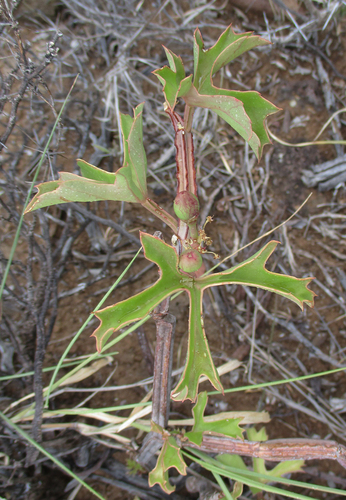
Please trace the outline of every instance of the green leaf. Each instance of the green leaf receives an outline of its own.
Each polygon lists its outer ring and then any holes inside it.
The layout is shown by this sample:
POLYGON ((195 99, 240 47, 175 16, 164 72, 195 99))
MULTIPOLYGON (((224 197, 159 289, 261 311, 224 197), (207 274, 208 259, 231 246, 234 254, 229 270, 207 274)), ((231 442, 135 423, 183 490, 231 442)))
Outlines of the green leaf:
POLYGON ((258 432, 255 427, 251 427, 247 429, 247 435, 248 439, 252 441, 256 441, 263 442, 268 440, 268 436, 266 432, 265 427, 262 427, 258 432))
POLYGON ((225 454, 221 454, 216 456, 216 460, 225 465, 236 468, 240 471, 248 471, 247 467, 244 462, 242 458, 238 455, 225 454))
POLYGON ((143 132, 142 113, 144 104, 143 103, 134 108, 134 119, 129 115, 120 113, 120 118, 123 138, 124 154, 124 159, 123 166, 118 172, 122 174, 127 180, 130 188, 135 195, 140 201, 144 201, 147 197, 146 177, 147 173, 147 162, 143 142, 143 132))
POLYGON ((128 186, 126 179, 121 175, 117 175, 114 184, 111 184, 85 178, 79 176, 68 172, 60 172, 60 179, 56 181, 51 181, 37 185, 38 191, 27 207, 26 213, 49 206, 71 202, 86 202, 106 200, 123 201, 135 202, 138 201, 134 196, 128 186))
POLYGON ((164 47, 170 67, 166 66, 153 72, 157 77, 163 86, 163 91, 167 105, 173 110, 176 104, 178 96, 182 93, 186 93, 189 89, 192 83, 192 75, 185 78, 185 70, 181 58, 165 47, 164 47))
POLYGON ((251 148, 259 159, 261 157, 264 145, 271 143, 265 125, 265 119, 270 115, 277 112, 280 109, 264 98, 256 91, 230 91, 222 89, 217 89, 217 96, 228 96, 240 100, 243 104, 245 112, 250 118, 252 129, 252 135, 249 141, 248 141, 251 148))
POLYGON ((100 319, 101 324, 93 334, 97 342, 97 350, 100 352, 106 341, 113 333, 127 324, 131 323, 144 317, 152 311, 162 300, 176 291, 183 289, 180 282, 181 275, 178 271, 178 258, 174 248, 168 245, 158 238, 145 233, 140 233, 140 236, 146 258, 151 261, 156 263, 161 271, 159 273, 160 277, 155 284, 143 291, 121 302, 98 311, 94 314, 100 319))
POLYGON ((188 293, 190 304, 188 346, 186 363, 181 378, 171 396, 175 401, 196 400, 200 376, 205 375, 217 390, 222 391, 222 385, 212 359, 204 329, 202 299, 205 288, 230 283, 235 283, 263 288, 280 294, 290 299, 302 307, 305 302, 312 306, 314 293, 306 287, 312 278, 299 279, 270 272, 265 269, 265 264, 278 242, 271 242, 246 261, 227 271, 199 278, 194 278, 190 275, 181 272, 178 267, 178 258, 175 249, 158 238, 141 232, 141 239, 146 258, 159 266, 159 279, 155 284, 136 295, 126 300, 98 311, 94 314, 100 319, 101 323, 93 334, 96 339, 98 351, 101 351, 105 343, 112 334, 127 324, 143 318, 148 314, 165 298, 178 291, 184 290, 188 293))
POLYGON ((109 184, 115 184, 117 174, 115 173, 108 172, 93 165, 81 159, 77 159, 77 164, 80 168, 82 177, 89 179, 98 181, 109 184))
POLYGON ((218 95, 217 91, 209 95, 200 94, 194 86, 191 87, 188 92, 182 96, 186 103, 191 107, 200 107, 209 109, 215 112, 231 126, 247 141, 251 141, 252 131, 252 127, 250 118, 246 113, 242 102, 238 99, 224 95, 218 95))
POLYGON ((239 496, 242 495, 243 491, 243 483, 239 482, 240 481, 235 481, 234 484, 232 494, 232 496, 234 500, 238 499, 239 496))
POLYGON ((204 50, 204 43, 200 32, 197 28, 195 33, 194 50, 194 86, 190 88, 186 94, 180 94, 189 106, 205 107, 214 111, 239 133, 249 144, 259 159, 264 146, 270 142, 264 123, 267 116, 278 111, 278 108, 265 99, 257 92, 253 91, 249 92, 233 91, 215 87, 213 83, 213 76, 218 70, 243 53, 257 46, 265 45, 271 43, 261 37, 248 33, 235 34, 230 26, 221 35, 216 43, 209 50, 204 50))
MULTIPOLYGON (((218 455, 215 457, 217 461, 223 464, 236 468, 240 471, 247 471, 247 468, 245 464, 243 459, 238 455, 232 455, 224 454, 222 455, 218 455)), ((232 497, 235 500, 243 493, 244 484, 239 481, 235 481, 233 486, 232 497)))
POLYGON ((230 25, 220 36, 217 42, 210 48, 204 51, 204 44, 200 30, 196 29, 194 37, 194 84, 199 91, 203 92, 203 85, 206 80, 210 80, 214 74, 224 66, 243 53, 257 46, 266 45, 270 44, 270 42, 258 36, 254 35, 250 32, 235 34, 230 25))
POLYGON ((278 111, 278 108, 264 98, 256 91, 233 91, 217 88, 212 85, 204 86, 205 94, 200 93, 193 85, 189 89, 182 97, 190 107, 201 107, 209 109, 215 112, 240 134, 243 139, 248 142, 258 159, 261 156, 264 145, 270 142, 264 123, 267 116, 278 111))
POLYGON ((110 173, 96 167, 82 160, 77 161, 83 177, 67 172, 60 172, 60 179, 37 185, 38 191, 27 207, 26 213, 41 208, 58 204, 72 202, 87 202, 107 200, 132 202, 137 203, 145 201, 147 197, 146 182, 147 163, 143 144, 142 127, 142 117, 143 103, 134 109, 134 118, 121 114, 121 119, 124 147, 124 165, 115 173, 110 173))
POLYGON ((294 302, 303 310, 305 303, 313 307, 315 293, 307 288, 313 278, 297 278, 268 271, 265 267, 266 262, 277 246, 278 242, 271 241, 250 258, 238 265, 226 271, 197 279, 199 286, 207 287, 224 284, 239 284, 256 287, 271 291, 287 298, 294 302))
POLYGON ((212 359, 207 340, 204 328, 202 301, 202 291, 197 287, 193 280, 191 280, 191 287, 186 289, 190 299, 189 324, 189 333, 187 353, 187 358, 183 373, 178 384, 172 393, 171 398, 176 401, 183 401, 187 399, 195 401, 198 390, 198 386, 200 377, 205 375, 216 389, 222 392, 223 388, 219 376, 212 359))
POLYGON ((200 447, 203 437, 203 433, 210 435, 211 434, 221 435, 229 437, 242 439, 243 430, 238 426, 242 419, 241 418, 216 420, 212 422, 204 420, 204 413, 207 402, 207 392, 201 392, 198 396, 196 404, 193 409, 194 419, 194 423, 192 431, 185 434, 188 439, 200 447))
POLYGON ((156 467, 149 473, 149 484, 152 488, 155 484, 159 484, 164 491, 169 494, 175 490, 175 486, 172 486, 169 482, 168 470, 171 468, 175 468, 181 475, 186 475, 186 465, 182 457, 180 449, 175 439, 167 433, 163 433, 164 443, 157 461, 156 467))
POLYGON ((304 302, 312 306, 315 293, 307 288, 312 278, 299 279, 294 277, 273 273, 265 269, 265 264, 278 242, 271 242, 246 261, 227 271, 191 280, 190 285, 186 290, 190 297, 189 334, 187 358, 183 373, 177 386, 171 395, 172 400, 182 401, 186 399, 195 400, 198 389, 198 382, 201 375, 206 375, 212 384, 222 390, 222 386, 211 357, 204 329, 202 302, 203 293, 204 289, 210 286, 235 283, 263 288, 282 295, 296 303, 303 309, 304 302))
MULTIPOLYGON (((301 468, 305 465, 305 460, 289 460, 291 461, 287 461, 281 462, 272 469, 268 471, 266 468, 268 475, 277 477, 278 478, 283 476, 284 475, 289 474, 295 472, 300 472, 304 469, 301 468)), ((256 470, 255 467, 254 470, 256 470)))
POLYGON ((203 326, 201 293, 200 289, 195 287, 195 282, 193 278, 185 273, 180 272, 178 268, 178 258, 174 248, 168 245, 158 238, 142 232, 140 236, 146 258, 158 265, 160 278, 155 284, 140 293, 114 305, 98 311, 94 314, 100 319, 101 323, 92 336, 96 337, 97 350, 101 351, 106 341, 113 333, 127 324, 143 318, 153 310, 163 299, 177 291, 184 290, 188 293, 190 300, 188 358, 180 381, 172 396, 176 400, 190 399, 194 401, 197 395, 198 383, 201 376, 205 375, 217 390, 223 391, 218 374, 213 363, 203 326))

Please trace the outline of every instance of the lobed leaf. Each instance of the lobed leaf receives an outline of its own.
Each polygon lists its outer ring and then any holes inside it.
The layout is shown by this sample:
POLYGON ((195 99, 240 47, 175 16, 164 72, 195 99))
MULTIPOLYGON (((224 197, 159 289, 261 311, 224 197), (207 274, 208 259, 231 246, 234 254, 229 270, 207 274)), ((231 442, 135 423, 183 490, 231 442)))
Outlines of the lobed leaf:
POLYGON ((201 376, 205 375, 217 390, 223 390, 219 376, 212 360, 204 328, 202 301, 204 289, 208 287, 234 283, 262 288, 280 294, 296 303, 302 308, 304 304, 313 305, 314 292, 306 288, 312 278, 300 279, 271 272, 265 269, 266 262, 277 245, 275 241, 270 242, 254 255, 242 263, 226 271, 203 277, 195 278, 188 274, 180 271, 178 267, 178 257, 173 247, 168 245, 158 238, 145 233, 140 234, 145 255, 147 259, 157 264, 159 268, 159 279, 154 285, 128 299, 94 313, 102 322, 93 334, 96 339, 98 352, 100 351, 109 337, 116 331, 127 324, 143 318, 148 314, 165 298, 178 291, 184 291, 188 293, 190 303, 188 347, 185 367, 177 386, 171 394, 172 400, 181 401, 188 399, 195 401, 197 396, 198 386, 201 376))
POLYGON ((265 268, 266 262, 277 246, 278 242, 271 241, 250 258, 238 265, 226 271, 197 279, 198 285, 204 288, 224 284, 239 284, 251 286, 268 290, 283 296, 294 302, 303 310, 305 303, 313 307, 315 293, 307 287, 313 278, 298 278, 269 271, 265 268))
MULTIPOLYGON (((175 491, 175 486, 172 486, 169 482, 168 470, 171 468, 175 468, 181 475, 186 475, 186 464, 182 457, 180 449, 174 437, 162 431, 164 443, 157 461, 156 466, 149 474, 149 484, 152 488, 155 484, 159 484, 164 491, 169 494, 175 491)), ((155 426, 154 431, 158 431, 159 426, 155 426)))
POLYGON ((87 202, 107 200, 132 202, 137 203, 145 201, 147 197, 146 182, 146 170, 147 166, 142 133, 142 117, 143 103, 135 108, 133 118, 128 115, 121 114, 121 119, 124 147, 124 165, 115 173, 110 173, 96 167, 82 160, 77 160, 83 177, 67 172, 59 172, 60 179, 43 183, 37 185, 38 191, 26 208, 26 213, 41 208, 58 204, 72 202, 87 202))
POLYGON ((235 34, 230 25, 221 35, 216 43, 209 50, 204 50, 204 43, 200 31, 196 29, 194 40, 194 86, 190 88, 188 92, 182 96, 189 106, 196 106, 205 107, 214 111, 239 133, 249 144, 256 155, 260 159, 264 145, 270 143, 264 122, 267 116, 278 111, 277 107, 262 97, 259 93, 254 91, 248 92, 234 91, 218 88, 213 84, 213 75, 226 64, 243 53, 257 46, 266 45, 271 43, 258 36, 248 33, 235 34))
POLYGON ((59 204, 73 202, 86 202, 106 200, 135 202, 138 201, 134 196, 128 185, 127 180, 120 174, 116 176, 114 184, 107 183, 82 177, 68 172, 59 172, 60 179, 56 181, 50 181, 37 185, 38 191, 27 207, 25 213, 33 211, 37 209, 59 204))
POLYGON ((185 289, 189 295, 190 302, 189 315, 189 332, 187 354, 184 370, 176 387, 171 394, 171 398, 176 401, 183 401, 187 399, 195 401, 197 395, 199 382, 200 378, 204 375, 207 377, 216 390, 223 392, 223 388, 219 376, 212 359, 207 340, 204 328, 202 298, 202 292, 195 285, 195 283, 192 279, 190 287, 185 289))
POLYGON ((107 340, 113 333, 127 324, 143 318, 153 310, 162 300, 176 291, 184 289, 180 282, 181 275, 178 271, 178 258, 174 248, 168 245, 158 238, 141 232, 140 237, 144 251, 145 257, 158 265, 160 277, 155 284, 143 291, 123 301, 116 304, 97 311, 94 315, 102 322, 92 335, 96 338, 97 350, 100 352, 107 340))
POLYGON ((195 400, 201 375, 206 375, 216 389, 223 391, 221 383, 211 357, 204 329, 202 304, 203 292, 206 287, 224 284, 239 284, 258 287, 280 294, 296 303, 303 309, 304 302, 313 307, 314 293, 306 287, 313 278, 298 279, 294 277, 273 273, 265 269, 265 264, 278 243, 274 241, 269 243, 246 261, 224 272, 194 279, 186 290, 190 297, 189 332, 187 358, 183 373, 177 386, 171 394, 172 399, 182 402, 186 399, 195 400))
POLYGON ((182 93, 186 93, 192 85, 192 75, 185 77, 185 70, 181 58, 165 47, 164 48, 170 67, 166 66, 153 72, 157 77, 163 86, 163 91, 167 105, 173 110, 176 104, 178 96, 182 93))
POLYGON ((257 46, 270 44, 271 42, 249 32, 236 34, 230 25, 220 36, 216 43, 212 47, 207 50, 204 49, 204 42, 200 30, 196 29, 194 36, 194 84, 198 91, 205 94, 203 86, 206 81, 211 81, 212 76, 224 66, 245 52, 257 46))
POLYGON ((213 84, 213 75, 224 66, 243 53, 255 47, 269 44, 270 42, 250 32, 235 34, 230 25, 221 35, 216 43, 209 50, 204 50, 204 43, 199 29, 195 30, 194 41, 194 76, 192 81, 192 75, 185 77, 185 71, 181 58, 168 49, 164 47, 169 63, 169 67, 166 66, 153 72, 162 84, 167 106, 173 110, 176 105, 178 97, 182 97, 190 107, 204 107, 215 112, 240 134, 256 154, 257 158, 261 157, 264 145, 271 143, 265 127, 265 119, 271 114, 277 112, 278 108, 264 98, 257 92, 253 91, 249 92, 235 91, 218 88, 213 84))
POLYGON ((198 396, 196 404, 193 409, 194 419, 194 425, 192 431, 186 433, 185 436, 187 438, 192 442, 199 446, 201 445, 203 437, 203 433, 221 435, 233 438, 243 438, 242 434, 243 430, 238 426, 242 419, 243 418, 223 419, 212 421, 212 422, 204 420, 204 413, 207 402, 207 392, 201 392, 198 396))

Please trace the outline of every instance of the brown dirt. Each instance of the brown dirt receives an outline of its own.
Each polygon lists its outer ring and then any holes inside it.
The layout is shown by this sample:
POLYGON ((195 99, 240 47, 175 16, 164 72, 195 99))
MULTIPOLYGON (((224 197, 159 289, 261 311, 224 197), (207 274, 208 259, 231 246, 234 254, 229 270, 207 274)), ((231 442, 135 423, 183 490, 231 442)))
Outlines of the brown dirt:
MULTIPOLYGON (((215 198, 210 213, 215 219, 206 229, 214 242, 212 250, 225 257, 243 236, 242 229, 247 228, 245 243, 274 227, 290 216, 313 191, 311 200, 287 226, 287 233, 277 229, 272 236, 283 243, 270 262, 276 264, 277 271, 303 276, 314 275, 327 289, 312 283, 317 296, 315 309, 302 312, 282 298, 269 297, 264 307, 280 318, 291 321, 309 341, 334 359, 343 362, 346 345, 345 288, 340 281, 340 270, 345 271, 344 260, 333 254, 333 250, 345 256, 345 226, 342 219, 326 218, 325 213, 345 216, 346 198, 344 186, 335 193, 309 189, 301 182, 302 170, 335 157, 334 146, 292 148, 278 144, 267 146, 265 153, 270 153, 270 174, 262 211, 257 214, 255 208, 250 209, 241 187, 247 177, 243 145, 219 120, 212 141, 226 141, 224 148, 229 162, 236 173, 234 184, 238 199, 225 187, 215 198), (326 273, 334 283, 326 284, 326 273), (295 261, 289 260, 289 249, 295 261)), ((274 48, 269 52, 256 52, 258 60, 248 55, 230 65, 232 77, 241 79, 243 85, 254 88, 259 78, 264 96, 284 110, 269 120, 271 131, 288 142, 311 141, 331 114, 326 108, 320 83, 314 74, 315 55, 301 46, 274 48), (292 72, 304 56, 312 73, 305 75, 292 72), (294 119, 304 114, 310 118, 305 127, 288 128, 294 119)), ((267 410, 273 419, 266 428, 270 438, 315 437, 345 440, 346 435, 333 435, 331 426, 280 400, 279 394, 314 411, 313 404, 292 386, 279 386, 276 394, 259 390, 210 397, 207 408, 208 415, 221 410, 267 410)), ((232 358, 236 350, 248 344, 244 331, 251 337, 251 322, 254 306, 241 288, 219 290, 219 295, 206 294, 206 330, 211 351, 218 365, 232 358)), ((328 370, 331 366, 315 357, 286 330, 262 317, 258 323, 255 337, 258 346, 272 355, 278 365, 269 364, 258 354, 253 360, 252 382, 283 378, 282 367, 298 375, 328 370)), ((59 300, 58 313, 45 357, 45 367, 57 364, 72 337, 101 299, 100 289, 107 290, 128 264, 132 254, 119 261, 110 263, 103 278, 77 293, 71 293, 59 300)), ((132 384, 151 376, 135 331, 114 347, 118 352, 111 364, 78 384, 80 388, 100 387, 115 368, 108 385, 132 384)), ((22 469, 13 480, 7 478, 8 489, 5 498, 36 500, 43 498, 60 499, 69 497, 62 492, 69 480, 63 473, 44 465, 39 475, 35 475, 34 467, 22 469), (22 486, 23 482, 31 485, 28 493, 22 486)), ((87 233, 83 231, 74 244, 58 286, 58 294, 67 293, 81 283, 90 281, 104 263, 92 262, 92 257, 105 258, 105 250, 95 247, 87 233), (89 258, 82 261, 80 253, 89 258)), ((54 170, 74 171, 80 133, 91 96, 84 100, 88 91, 80 85, 65 120, 72 131, 64 132, 54 170)), ((110 202, 90 207, 101 216, 122 221, 127 230, 138 238, 140 229, 152 234, 157 229, 162 229, 167 242, 171 236, 167 228, 158 227, 145 210, 126 204, 122 215, 118 204, 110 202)), ((181 366, 186 355, 188 303, 186 295, 181 295, 171 302, 170 311, 177 317, 174 368, 181 366)), ((199 160, 202 197, 205 203, 222 179, 220 158, 214 149, 199 160), (207 179, 209 165, 217 164, 219 171, 207 179)), ((149 385, 116 392, 98 392, 88 404, 94 409, 121 404, 137 403, 147 395, 149 385)), ((308 387, 313 397, 329 405, 332 397, 342 398, 346 391, 344 374, 334 374, 325 379, 315 378, 308 387)), ((266 29, 262 15, 250 10, 243 18, 230 2, 213 18, 216 24, 233 22, 240 30, 266 29)), ((157 65, 163 64, 161 41, 178 52, 188 36, 183 29, 182 42, 157 39, 145 40, 133 45, 128 55, 154 60, 157 65)), ((345 74, 346 18, 337 19, 335 30, 329 33, 331 60, 339 72, 345 74)), ((76 53, 92 80, 104 75, 108 68, 97 45, 78 49, 76 53)), ((153 177, 148 179, 154 200, 170 211, 174 193, 174 176, 171 169, 160 173, 160 181, 168 186, 169 194, 153 177)), ((138 279, 119 288, 109 297, 105 305, 120 301, 142 290, 157 279, 157 270, 152 268, 138 279)), ((150 166, 168 145, 161 129, 151 131, 149 122, 145 140, 150 166), (163 144, 154 150, 153 144, 163 144)), ((3 386, 1 408, 31 392, 31 382, 16 379, 3 386)), ((64 34, 70 42, 89 35, 88 29, 77 23, 72 14, 64 9, 60 12, 64 34)), ((69 359, 94 352, 95 340, 89 337, 96 325, 94 321, 70 351, 69 359)), ((89 439, 71 431, 56 430, 44 434, 44 440, 64 438, 64 446, 77 447, 89 439)), ((89 393, 66 392, 54 398, 51 409, 73 407, 83 401, 89 393)), ((105 498, 128 500, 135 497, 116 487, 91 480, 90 484, 105 498)), ((56 100, 66 95, 73 78, 48 77, 50 91, 56 100)), ((140 91, 150 100, 148 107, 159 109, 162 99, 151 83, 155 79, 149 74, 140 91)), ((250 357, 246 355, 243 368, 237 371, 237 380, 227 374, 223 379, 224 389, 249 384, 246 368, 250 357)), ((7 258, 15 225, 12 220, 1 225, 1 250, 7 258)), ((336 463, 329 461, 312 461, 309 466, 342 477, 345 471, 336 463)), ((343 82, 325 65, 341 105, 346 106, 343 82)), ((27 240, 23 236, 14 257, 25 266, 28 252, 27 240)), ((172 415, 191 416, 191 404, 172 403, 172 415)), ((35 43, 35 29, 28 18, 23 18, 23 35, 35 43)), ((265 163, 264 159, 253 164, 252 175, 255 183, 262 179, 265 163)), ((96 463, 102 453, 90 439, 90 458, 85 470, 96 463)), ((12 472, 16 474, 16 461, 24 467, 24 448, 16 445, 12 472)), ((122 156, 118 153, 116 159, 106 158, 101 165, 113 171, 120 166, 122 156)), ((154 322, 150 321, 144 326, 152 351, 155 346, 154 322)), ((171 26, 170 16, 175 14, 170 5, 157 22, 162 27, 171 26)), ((147 264, 141 256, 131 268, 126 278, 137 275, 147 264)), ((49 230, 53 243, 58 241, 62 230, 52 219, 49 230)), ((207 40, 221 33, 219 27, 204 27, 203 34, 207 40)), ((118 139, 113 120, 108 147, 118 148, 118 139)), ((237 262, 248 257, 259 248, 259 243, 235 257, 237 262)), ((64 460, 77 474, 83 471, 68 453, 64 460)), ((91 131, 100 137, 100 121, 91 116, 91 131)), ((89 138, 83 156, 88 162, 94 151, 89 138)), ((74 498, 84 500, 95 497, 82 488, 74 498)), ((114 452, 114 457, 124 464, 131 453, 114 452)), ((22 108, 17 125, 27 120, 28 109, 22 108)), ((68 43, 64 42, 59 57, 68 59, 68 43)), ((131 430, 123 434, 140 443, 137 431, 131 430)), ((17 175, 22 175, 26 168, 25 160, 18 164, 17 175)), ((125 90, 120 109, 130 108, 125 90)), ((40 123, 44 113, 51 114, 49 106, 40 107, 40 123)), ((15 151, 17 138, 13 137, 9 144, 10 152, 15 151)), ((32 334, 27 354, 32 357, 34 338, 32 334)), ((167 120, 161 114, 162 126, 171 134, 167 120)), ((96 420, 80 418, 80 422, 97 425, 96 420)), ((115 48, 110 54, 112 65, 116 60, 115 48)), ((15 371, 21 369, 19 359, 15 357, 15 371)), ((201 14, 194 22, 208 23, 201 14)), ((17 310, 12 319, 15 325, 20 314, 17 310)), ((61 212, 52 210, 52 214, 63 219, 61 212)), ((45 374, 43 385, 49 383, 50 375, 45 374)), ((345 122, 341 123, 341 132, 345 138, 345 122)), ((117 236, 112 229, 105 239, 117 236)), ((203 383, 201 389, 210 390, 210 384, 203 383)), ((125 242, 123 250, 135 249, 125 242)), ((143 71, 142 63, 138 62, 136 70, 143 71)), ((312 481, 308 475, 299 479, 312 481)))

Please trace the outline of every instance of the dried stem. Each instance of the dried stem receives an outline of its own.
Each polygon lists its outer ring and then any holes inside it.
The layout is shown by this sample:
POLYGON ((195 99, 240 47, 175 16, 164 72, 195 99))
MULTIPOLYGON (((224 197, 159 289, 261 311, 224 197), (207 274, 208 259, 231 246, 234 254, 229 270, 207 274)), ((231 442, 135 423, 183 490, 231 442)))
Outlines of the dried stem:
POLYGON ((324 459, 338 460, 339 464, 346 468, 346 447, 334 441, 329 440, 309 439, 290 439, 270 440, 265 442, 243 441, 226 437, 210 436, 204 435, 202 443, 200 447, 189 444, 191 448, 199 449, 206 452, 235 454, 273 461, 324 459))
POLYGON ((18 108, 26 93, 29 88, 35 91, 35 85, 37 85, 37 80, 40 80, 44 71, 56 56, 58 48, 57 43, 60 36, 59 31, 55 34, 52 40, 49 44, 43 62, 36 67, 26 56, 26 49, 22 41, 20 30, 18 24, 13 17, 12 11, 8 6, 6 2, 1 3, 1 13, 9 24, 14 32, 17 42, 17 67, 11 73, 6 83, 11 84, 15 81, 14 74, 21 72, 21 83, 15 97, 10 98, 12 87, 0 90, 4 93, 3 103, 10 102, 11 106, 8 120, 6 128, 4 132, 0 137, 0 152, 4 148, 6 143, 14 128, 18 117, 18 108))
POLYGON ((167 426, 169 414, 170 397, 171 387, 172 355, 175 328, 176 318, 172 315, 168 313, 170 297, 168 297, 159 304, 155 309, 152 316, 156 324, 156 343, 154 369, 153 394, 153 400, 152 421, 164 428, 167 426))

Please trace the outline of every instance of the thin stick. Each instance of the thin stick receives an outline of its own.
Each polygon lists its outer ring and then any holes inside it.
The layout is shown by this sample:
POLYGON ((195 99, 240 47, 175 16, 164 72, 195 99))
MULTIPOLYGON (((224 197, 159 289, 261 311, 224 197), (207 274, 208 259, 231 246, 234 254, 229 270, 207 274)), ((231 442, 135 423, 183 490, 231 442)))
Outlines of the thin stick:
POLYGON ((315 140, 307 142, 297 143, 291 143, 284 141, 271 132, 271 131, 267 126, 267 130, 270 137, 282 145, 292 147, 302 147, 320 145, 337 145, 335 144, 342 145, 346 145, 346 140, 327 140, 317 141, 315 140))
POLYGON ((303 460, 320 459, 326 459, 337 460, 339 464, 346 468, 346 447, 332 440, 306 439, 290 439, 270 440, 265 442, 245 441, 226 437, 210 436, 204 435, 202 443, 200 447, 189 443, 189 447, 199 449, 206 452, 219 453, 226 453, 265 459, 271 461, 303 460))
POLYGON ((24 218, 26 206, 28 205, 31 195, 34 186, 36 181, 42 165, 44 161, 55 131, 68 100, 75 85, 78 77, 77 75, 63 103, 59 113, 56 119, 52 130, 45 146, 34 176, 31 184, 27 194, 22 213, 19 220, 14 239, 12 245, 10 253, 4 273, 2 279, 0 287, 0 300, 1 300, 3 292, 14 255, 17 245, 20 233, 24 218))
POLYGON ((156 324, 156 344, 154 370, 153 391, 153 400, 152 421, 164 428, 167 426, 169 414, 170 396, 171 388, 172 354, 175 328, 176 318, 172 315, 168 313, 169 308, 170 298, 168 297, 156 307, 152 316, 156 324))

